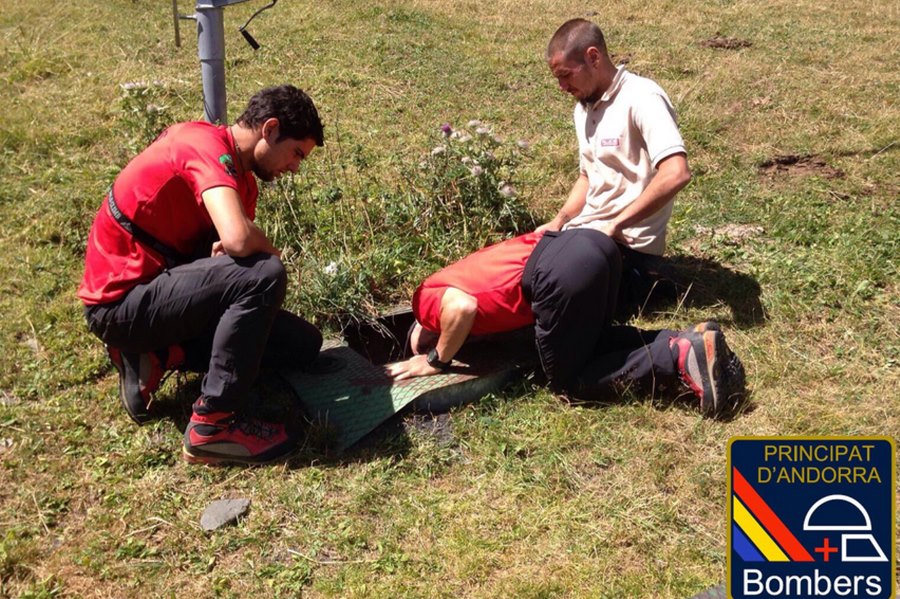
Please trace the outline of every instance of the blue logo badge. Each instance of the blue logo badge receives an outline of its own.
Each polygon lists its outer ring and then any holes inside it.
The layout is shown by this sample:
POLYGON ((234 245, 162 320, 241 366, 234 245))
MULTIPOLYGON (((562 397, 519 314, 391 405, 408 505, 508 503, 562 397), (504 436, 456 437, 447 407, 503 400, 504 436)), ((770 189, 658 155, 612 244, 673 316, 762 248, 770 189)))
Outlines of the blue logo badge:
POLYGON ((896 488, 894 439, 884 437, 741 437, 731 439, 728 448, 729 474, 729 503, 728 592, 732 598, 832 598, 863 597, 879 599, 894 598, 896 590, 895 509, 896 488))

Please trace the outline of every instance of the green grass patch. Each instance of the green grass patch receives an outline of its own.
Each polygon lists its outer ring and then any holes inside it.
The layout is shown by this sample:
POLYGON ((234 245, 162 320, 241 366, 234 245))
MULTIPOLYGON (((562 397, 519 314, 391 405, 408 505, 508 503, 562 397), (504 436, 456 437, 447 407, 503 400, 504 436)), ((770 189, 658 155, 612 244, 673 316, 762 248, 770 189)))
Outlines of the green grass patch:
MULTIPOLYGON (((529 382, 453 412, 451 443, 417 432, 339 457, 311 441, 286 465, 251 470, 190 468, 178 456, 182 429, 198 380, 170 380, 160 396, 169 417, 138 430, 121 412, 114 376, 99 342, 87 333, 77 297, 86 235, 105 190, 126 161, 167 123, 202 116, 194 28, 183 27, 183 48, 175 49, 168 3, 35 0, 4 5, 0 21, 0 314, 0 596, 53 596, 598 597, 685 597, 721 582, 725 575, 725 444, 732 434, 899 434, 900 347, 897 260, 900 237, 896 30, 893 5, 770 0, 753 8, 731 2, 619 3, 597 14, 613 53, 666 88, 678 111, 695 179, 679 196, 671 224, 670 253, 704 273, 678 303, 642 312, 634 322, 646 327, 676 327, 717 316, 749 372, 752 408, 728 423, 703 420, 685 403, 635 397, 605 406, 572 405, 529 382), (252 499, 250 514, 236 526, 206 536, 197 523, 207 502, 235 495, 252 499), (716 34, 752 43, 730 51, 700 44, 716 34), (802 159, 779 170, 764 165, 789 155, 802 159)), ((544 44, 556 25, 588 10, 576 2, 345 2, 279 4, 252 23, 262 48, 254 53, 235 31, 260 5, 242 2, 225 10, 230 116, 261 86, 289 81, 311 92, 326 123, 326 143, 294 178, 263 189, 259 221, 285 251, 291 273, 288 306, 331 330, 405 301, 421 277, 474 249, 528 228, 561 205, 578 169, 570 99, 559 92, 543 61, 544 44), (444 137, 444 122, 472 138, 444 137)))

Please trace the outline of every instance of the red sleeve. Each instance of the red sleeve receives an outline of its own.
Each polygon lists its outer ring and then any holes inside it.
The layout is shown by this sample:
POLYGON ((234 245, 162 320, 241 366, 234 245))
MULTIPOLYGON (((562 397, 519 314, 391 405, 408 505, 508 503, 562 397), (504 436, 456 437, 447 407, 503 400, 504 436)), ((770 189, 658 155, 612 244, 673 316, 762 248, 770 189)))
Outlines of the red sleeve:
POLYGON ((183 144, 179 149, 179 156, 177 162, 181 178, 188 184, 195 196, 199 199, 202 193, 211 188, 223 186, 235 189, 239 188, 232 151, 223 140, 215 140, 207 139, 207 144, 183 144))

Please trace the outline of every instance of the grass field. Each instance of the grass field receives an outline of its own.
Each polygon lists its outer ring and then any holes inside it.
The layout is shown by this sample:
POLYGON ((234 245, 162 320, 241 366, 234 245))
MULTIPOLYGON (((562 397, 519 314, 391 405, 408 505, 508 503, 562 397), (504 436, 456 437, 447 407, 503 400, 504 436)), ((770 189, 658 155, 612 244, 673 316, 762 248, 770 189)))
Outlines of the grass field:
MULTIPOLYGON (((452 440, 417 431, 367 450, 337 456, 311 443, 286 465, 254 469, 212 469, 187 466, 179 457, 182 427, 198 382, 169 380, 160 397, 174 415, 138 429, 124 415, 116 398, 116 379, 99 342, 87 333, 75 290, 80 279, 86 235, 105 188, 158 124, 201 117, 199 70, 192 27, 184 25, 182 49, 174 48, 169 2, 138 0, 33 0, 0 6, 0 521, 0 596, 646 597, 685 598, 725 579, 727 439, 756 434, 900 434, 900 150, 900 60, 896 51, 900 14, 895 1, 790 0, 585 3, 568 0, 280 2, 250 27, 263 48, 253 53, 236 31, 262 1, 226 9, 230 117, 260 86, 290 81, 310 91, 326 123, 328 143, 290 183, 264 192, 261 223, 300 258, 291 263, 293 280, 316 281, 322 264, 369 265, 367 251, 394 247, 391 231, 353 218, 374 201, 416 200, 403 186, 407 166, 427 159, 443 123, 489 122, 505 139, 530 142, 517 170, 519 195, 538 215, 549 216, 564 198, 577 170, 571 99, 558 91, 542 58, 547 39, 564 19, 588 15, 602 25, 614 56, 663 85, 677 108, 695 179, 679 196, 670 228, 669 255, 697 280, 679 302, 635 318, 641 326, 679 327, 717 317, 749 370, 750 408, 729 422, 706 420, 685 406, 645 398, 604 406, 571 405, 527 382, 452 413, 452 440), (239 526, 204 535, 198 518, 209 501, 224 497, 250 497, 252 509, 239 526), (293 223, 279 206, 299 188, 317 222, 293 223), (161 81, 151 102, 128 103, 122 83, 161 81), (339 244, 314 231, 328 217, 351 225, 339 244), (731 49, 702 43, 716 37, 751 42, 731 49)), ((466 250, 461 246, 408 247, 395 255, 378 254, 370 270, 386 286, 377 293, 347 292, 357 310, 373 310, 404 300, 422 273, 466 250)), ((328 327, 336 320, 317 315, 313 285, 292 284, 289 305, 328 327)))

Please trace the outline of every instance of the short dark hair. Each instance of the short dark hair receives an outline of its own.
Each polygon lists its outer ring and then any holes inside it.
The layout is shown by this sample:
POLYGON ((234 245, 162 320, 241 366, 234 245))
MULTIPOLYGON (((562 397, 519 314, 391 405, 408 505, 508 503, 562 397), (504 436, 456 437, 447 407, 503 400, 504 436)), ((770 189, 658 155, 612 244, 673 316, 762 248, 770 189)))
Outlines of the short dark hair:
POLYGON ((577 18, 568 21, 558 28, 549 42, 546 53, 548 59, 559 52, 565 52, 565 59, 576 59, 583 63, 586 50, 591 47, 596 47, 603 52, 607 52, 604 36, 600 28, 594 23, 585 19, 577 18))
POLYGON ((317 146, 324 146, 324 136, 323 127, 316 108, 311 98, 303 91, 292 85, 287 84, 261 89, 250 99, 244 112, 238 117, 237 122, 253 129, 260 127, 268 118, 277 118, 279 122, 279 136, 277 141, 287 138, 300 140, 310 138, 314 140, 317 146))

